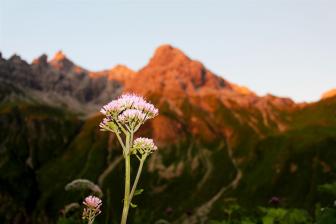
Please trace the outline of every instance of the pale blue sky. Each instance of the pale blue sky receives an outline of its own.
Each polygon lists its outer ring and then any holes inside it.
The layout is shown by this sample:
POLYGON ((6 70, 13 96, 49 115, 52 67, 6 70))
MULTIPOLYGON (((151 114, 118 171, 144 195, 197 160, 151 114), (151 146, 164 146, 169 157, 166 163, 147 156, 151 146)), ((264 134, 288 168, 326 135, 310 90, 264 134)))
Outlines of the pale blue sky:
POLYGON ((317 100, 323 92, 336 86, 336 1, 332 0, 267 0, 263 1, 235 0, 203 0, 186 1, 180 0, 109 0, 0 0, 0 50, 5 58, 17 53, 29 62, 43 53, 47 53, 50 57, 61 48, 75 63, 92 70, 100 70, 110 68, 119 63, 125 64, 136 70, 145 65, 156 47, 164 43, 169 43, 181 49, 193 58, 202 61, 210 70, 232 82, 246 86, 261 95, 268 92, 281 96, 288 96, 298 101, 308 101, 317 100))

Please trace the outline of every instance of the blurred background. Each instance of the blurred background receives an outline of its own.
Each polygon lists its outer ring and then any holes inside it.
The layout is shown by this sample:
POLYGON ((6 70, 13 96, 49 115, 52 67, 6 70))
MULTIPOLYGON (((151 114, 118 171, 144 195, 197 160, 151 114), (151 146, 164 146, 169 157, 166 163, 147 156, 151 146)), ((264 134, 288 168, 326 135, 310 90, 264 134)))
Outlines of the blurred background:
POLYGON ((160 150, 147 161, 140 185, 145 191, 135 199, 138 207, 131 210, 129 223, 208 223, 212 224, 231 223, 336 223, 336 217, 336 88, 336 60, 335 2, 326 0, 292 1, 190 1, 72 0, 38 1, 0 0, 0 223, 81 223, 81 200, 93 189, 88 186, 72 187, 69 183, 76 179, 86 179, 102 190, 103 210, 96 223, 118 223, 121 215, 123 188, 123 173, 122 152, 114 135, 99 131, 99 124, 103 117, 99 112, 101 107, 124 92, 133 92, 144 96, 160 109, 160 115, 142 127, 138 136, 153 137, 160 150))

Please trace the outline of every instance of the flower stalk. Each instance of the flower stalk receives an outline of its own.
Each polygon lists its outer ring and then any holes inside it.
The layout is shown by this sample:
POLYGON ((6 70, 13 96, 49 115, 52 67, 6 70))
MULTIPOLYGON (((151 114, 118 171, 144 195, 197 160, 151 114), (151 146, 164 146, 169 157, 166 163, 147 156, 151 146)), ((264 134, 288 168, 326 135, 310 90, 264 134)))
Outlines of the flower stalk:
POLYGON ((88 222, 88 224, 93 224, 94 221, 96 216, 98 216, 101 212, 100 208, 102 204, 102 200, 97 197, 93 196, 89 196, 84 199, 83 204, 86 206, 83 211, 82 218, 83 220, 87 220, 88 222))
POLYGON ((140 178, 144 163, 149 154, 153 153, 157 148, 152 139, 144 138, 138 138, 134 140, 134 134, 140 127, 146 121, 153 118, 158 115, 158 109, 146 101, 142 97, 132 94, 126 94, 115 100, 112 101, 101 109, 101 112, 106 116, 100 124, 101 130, 104 131, 109 131, 116 134, 118 140, 123 150, 123 154, 125 162, 125 186, 121 224, 126 224, 130 206, 137 207, 132 204, 132 200, 136 193, 136 188, 140 178), (131 189, 131 166, 130 159, 134 154, 139 160, 139 165, 135 179, 131 189), (119 133, 124 133, 124 140, 120 134, 119 133))
POLYGON ((130 202, 132 202, 132 199, 134 195, 138 182, 140 178, 143 166, 146 159, 147 155, 144 155, 140 160, 140 162, 134 183, 131 190, 130 197, 130 202))
POLYGON ((128 155, 126 155, 125 160, 125 185, 124 200, 124 204, 123 209, 121 222, 122 224, 126 224, 128 214, 130 203, 130 166, 130 156, 128 155))

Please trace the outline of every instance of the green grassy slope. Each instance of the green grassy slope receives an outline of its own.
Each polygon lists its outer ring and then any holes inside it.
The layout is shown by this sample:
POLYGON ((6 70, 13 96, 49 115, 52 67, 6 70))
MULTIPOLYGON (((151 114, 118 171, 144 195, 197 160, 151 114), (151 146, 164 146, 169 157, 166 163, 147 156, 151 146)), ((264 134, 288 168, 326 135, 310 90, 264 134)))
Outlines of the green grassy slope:
MULTIPOLYGON (((211 118, 203 110, 187 101, 183 105, 184 117, 180 117, 165 103, 160 104, 160 113, 166 118, 181 124, 184 137, 175 143, 161 145, 159 152, 153 154, 146 164, 140 187, 146 190, 134 200, 140 207, 131 211, 131 223, 153 223, 159 219, 165 219, 170 221, 181 220, 185 217, 196 215, 199 209, 236 178, 237 170, 234 158, 241 160, 238 167, 243 173, 237 188, 224 191, 214 203, 209 216, 213 218, 226 217, 221 208, 230 200, 235 200, 242 206, 248 209, 261 205, 266 206, 270 197, 277 196, 282 198, 282 206, 304 208, 312 212, 316 202, 331 200, 327 198, 321 198, 317 193, 318 186, 335 180, 336 167, 334 162, 336 158, 336 120, 335 115, 336 99, 329 99, 292 112, 289 117, 290 125, 287 131, 277 132, 260 124, 260 130, 265 134, 261 137, 252 128, 238 121, 234 113, 239 113, 241 117, 248 116, 248 112, 237 109, 233 112, 219 103, 211 118), (202 127, 214 137, 210 140, 201 136, 192 136, 191 120, 202 121, 202 127), (231 131, 236 134, 231 142, 222 136, 223 131, 231 131), (230 158, 231 149, 235 157, 230 158)), ((115 139, 107 133, 99 131, 98 125, 102 117, 98 116, 83 120, 78 119, 78 116, 62 110, 41 105, 7 103, 0 106, 0 121, 2 130, 0 134, 0 198, 2 202, 0 208, 0 223, 10 223, 17 218, 22 224, 28 220, 38 223, 55 223, 60 215, 60 210, 67 204, 74 201, 80 202, 84 195, 76 192, 67 192, 63 189, 67 183, 77 178, 84 178, 100 184, 104 192, 104 214, 98 219, 99 223, 118 222, 122 203, 123 169, 122 163, 118 163, 121 151, 115 139), (111 172, 107 172, 109 164, 116 163, 111 172)), ((148 125, 141 132, 148 136, 152 134, 148 129, 148 125)), ((136 165, 136 159, 131 164, 136 165)))
POLYGON ((2 104, 0 107, 0 122, 1 126, 0 139, 0 174, 0 195, 9 203, 1 203, 0 212, 0 222, 5 223, 16 217, 22 223, 31 217, 41 192, 38 186, 38 180, 36 176, 36 171, 54 158, 62 154, 82 124, 76 117, 61 110, 47 107, 40 105, 28 105, 24 103, 19 104, 2 104))

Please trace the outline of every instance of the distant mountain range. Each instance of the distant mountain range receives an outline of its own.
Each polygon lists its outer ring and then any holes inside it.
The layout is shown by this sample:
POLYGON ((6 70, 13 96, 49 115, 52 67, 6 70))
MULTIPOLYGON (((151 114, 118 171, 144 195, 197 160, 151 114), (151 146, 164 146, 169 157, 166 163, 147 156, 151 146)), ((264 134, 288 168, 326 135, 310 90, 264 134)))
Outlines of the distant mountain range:
POLYGON ((243 207, 252 208, 258 205, 267 205, 268 199, 274 196, 282 198, 283 206, 304 208, 312 212, 317 202, 327 203, 330 198, 320 196, 317 186, 335 181, 336 172, 336 95, 334 90, 323 96, 320 101, 312 103, 296 103, 289 99, 271 95, 259 96, 247 88, 230 82, 211 72, 200 62, 191 59, 180 50, 169 45, 163 45, 157 49, 147 65, 138 71, 134 71, 121 64, 110 70, 91 72, 75 64, 60 51, 50 61, 44 54, 30 64, 15 55, 7 60, 0 57, 0 123, 2 131, 0 137, 0 223, 55 223, 60 211, 67 203, 81 198, 64 191, 64 185, 76 178, 87 178, 99 184, 104 190, 106 200, 110 200, 114 204, 106 205, 101 220, 117 220, 122 201, 121 153, 114 136, 99 131, 98 125, 102 117, 98 113, 100 107, 124 92, 133 92, 143 95, 159 108, 161 114, 143 127, 140 134, 154 138, 160 149, 147 163, 147 169, 141 184, 145 189, 143 200, 139 200, 139 208, 134 212, 133 223, 153 223, 160 218, 175 223, 202 223, 201 221, 225 216, 222 210, 230 198, 243 207))

